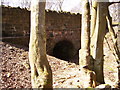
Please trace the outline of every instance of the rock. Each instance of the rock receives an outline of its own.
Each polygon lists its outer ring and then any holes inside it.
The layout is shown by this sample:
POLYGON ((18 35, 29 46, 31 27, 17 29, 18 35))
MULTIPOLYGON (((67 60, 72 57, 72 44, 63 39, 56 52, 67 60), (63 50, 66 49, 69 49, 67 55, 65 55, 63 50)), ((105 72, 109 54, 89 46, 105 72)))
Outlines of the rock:
POLYGON ((11 73, 7 73, 6 77, 7 75, 8 79, 11 75, 11 73))
POLYGON ((26 67, 24 68, 30 69, 30 65, 28 63, 24 62, 23 65, 24 66, 26 67))
POLYGON ((22 55, 24 57, 28 56, 28 53, 27 52, 23 52, 22 55))
POLYGON ((9 49, 9 50, 14 51, 14 48, 10 46, 9 49))
POLYGON ((110 89, 112 87, 108 84, 102 84, 98 86, 94 89, 97 90, 103 90, 107 88, 108 89, 110 89))
POLYGON ((9 48, 10 50, 13 49, 11 46, 9 48))

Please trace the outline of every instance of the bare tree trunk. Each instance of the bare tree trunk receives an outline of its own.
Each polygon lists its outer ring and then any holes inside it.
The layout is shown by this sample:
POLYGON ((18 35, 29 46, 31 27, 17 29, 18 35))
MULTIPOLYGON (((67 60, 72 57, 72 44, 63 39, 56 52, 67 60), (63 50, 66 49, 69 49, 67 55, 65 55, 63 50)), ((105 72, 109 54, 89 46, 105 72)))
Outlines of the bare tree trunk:
MULTIPOLYGON (((90 38, 92 38, 95 33, 94 34, 96 25, 97 11, 97 1, 93 0, 90 1, 92 1, 91 4, 92 4, 91 7, 91 18, 90 31, 90 38)), ((93 49, 90 49, 91 61, 91 68, 94 72, 94 58, 92 57, 93 53, 92 55, 93 52, 93 49)), ((92 48, 91 45, 92 47, 91 40, 93 39, 90 39, 90 48, 92 48)))
POLYGON ((82 19, 82 26, 81 41, 81 50, 79 52, 79 60, 80 58, 79 62, 81 69, 81 73, 85 78, 85 79, 82 83, 82 84, 84 88, 91 87, 95 87, 96 85, 96 73, 95 75, 94 71, 91 70, 91 63, 90 59, 91 61, 90 52, 90 8, 88 0, 84 0, 83 2, 83 6, 82 19))
POLYGON ((31 32, 30 36, 29 53, 29 58, 31 70, 31 76, 32 88, 51 88, 52 90, 52 73, 51 68, 47 59, 46 54, 46 40, 45 23, 45 2, 39 2, 39 0, 32 0, 31 13, 31 32))
POLYGON ((104 84, 104 80, 103 67, 103 61, 104 63, 103 56, 103 44, 104 38, 106 27, 106 13, 107 15, 106 9, 107 11, 106 3, 104 2, 98 2, 97 7, 97 14, 96 25, 94 34, 91 39, 91 54, 94 59, 94 70, 96 73, 96 78, 97 82, 102 84, 103 82, 104 84))
POLYGON ((90 31, 91 35, 90 36, 92 37, 94 33, 96 24, 97 12, 97 2, 94 0, 92 0, 92 5, 91 9, 92 7, 91 11, 92 15, 91 13, 91 24, 90 29, 91 27, 91 33, 90 31))
POLYGON ((79 63, 81 67, 88 66, 89 68, 90 62, 90 9, 88 0, 84 0, 83 3, 84 1, 83 5, 84 4, 83 8, 82 17, 82 25, 81 40, 81 49, 79 54, 80 56, 80 62, 79 63))

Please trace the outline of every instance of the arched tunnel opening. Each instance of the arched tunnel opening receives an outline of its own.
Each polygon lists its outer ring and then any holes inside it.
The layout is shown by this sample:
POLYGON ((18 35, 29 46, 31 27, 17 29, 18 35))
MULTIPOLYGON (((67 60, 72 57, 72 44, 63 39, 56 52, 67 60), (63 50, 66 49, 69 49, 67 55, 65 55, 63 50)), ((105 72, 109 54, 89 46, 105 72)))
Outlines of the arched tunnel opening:
POLYGON ((53 49, 53 56, 58 57, 56 58, 62 59, 68 61, 70 60, 68 59, 71 59, 73 57, 74 53, 74 46, 73 45, 70 41, 64 40, 62 41, 61 41, 57 43, 56 44, 53 49))

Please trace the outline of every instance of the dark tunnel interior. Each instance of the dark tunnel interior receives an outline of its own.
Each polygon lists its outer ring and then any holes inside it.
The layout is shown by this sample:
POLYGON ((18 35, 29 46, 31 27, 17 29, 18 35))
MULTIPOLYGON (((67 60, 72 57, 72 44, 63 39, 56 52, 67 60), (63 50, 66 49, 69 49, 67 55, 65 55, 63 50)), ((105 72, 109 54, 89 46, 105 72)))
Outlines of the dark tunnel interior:
POLYGON ((56 44, 54 47, 53 52, 53 56, 58 57, 56 58, 62 59, 68 61, 70 60, 68 59, 71 59, 74 53, 74 46, 73 45, 70 41, 64 40, 62 41, 61 41, 57 43, 56 44))

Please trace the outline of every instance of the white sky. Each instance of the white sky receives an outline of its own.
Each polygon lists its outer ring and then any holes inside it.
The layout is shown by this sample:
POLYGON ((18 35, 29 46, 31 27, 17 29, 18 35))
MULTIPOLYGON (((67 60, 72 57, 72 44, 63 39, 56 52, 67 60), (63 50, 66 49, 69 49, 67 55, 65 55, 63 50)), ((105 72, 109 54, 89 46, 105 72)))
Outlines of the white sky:
MULTIPOLYGON (((69 11, 78 4, 81 0, 64 0, 63 7, 62 6, 63 11, 69 11)), ((17 7, 20 6, 20 2, 23 0, 2 0, 0 1, 4 1, 5 5, 9 5, 13 7, 17 7)), ((47 0, 50 1, 56 1, 54 0, 47 0)), ((26 0, 28 1, 30 0, 26 0)))
POLYGON ((62 9, 66 11, 68 11, 72 9, 74 7, 79 4, 81 0, 65 0, 63 4, 63 8, 62 9))
MULTIPOLYGON (((64 0, 62 8, 63 11, 69 11, 77 5, 82 1, 84 0, 64 0)), ((0 1, 4 1, 5 3, 5 5, 10 5, 8 6, 16 7, 20 6, 20 2, 25 1, 31 1, 29 0, 0 0, 0 1)), ((50 1, 50 2, 54 1, 58 1, 56 0, 47 0, 45 1, 50 1)), ((108 0, 111 1, 120 1, 120 0, 108 0)), ((107 1, 105 0, 99 0, 102 1, 107 1)), ((43 1, 45 0, 41 0, 39 1, 43 1)))

